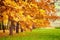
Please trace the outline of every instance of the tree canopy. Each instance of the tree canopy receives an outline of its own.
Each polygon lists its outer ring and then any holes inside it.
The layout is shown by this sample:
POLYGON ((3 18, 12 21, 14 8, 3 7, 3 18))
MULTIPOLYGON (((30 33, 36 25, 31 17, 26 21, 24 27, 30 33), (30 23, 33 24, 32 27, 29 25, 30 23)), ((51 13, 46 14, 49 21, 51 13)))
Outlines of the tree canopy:
POLYGON ((39 27, 46 27, 50 26, 50 21, 48 20, 55 20, 60 17, 56 16, 56 15, 55 11, 56 13, 55 4, 54 6, 55 1, 53 0, 42 0, 38 1, 34 0, 0 0, 1 4, 0 2, 0 15, 4 17, 3 18, 4 24, 7 24, 8 20, 13 20, 17 22, 20 22, 21 27, 26 28, 27 25, 30 29, 32 26, 39 27))

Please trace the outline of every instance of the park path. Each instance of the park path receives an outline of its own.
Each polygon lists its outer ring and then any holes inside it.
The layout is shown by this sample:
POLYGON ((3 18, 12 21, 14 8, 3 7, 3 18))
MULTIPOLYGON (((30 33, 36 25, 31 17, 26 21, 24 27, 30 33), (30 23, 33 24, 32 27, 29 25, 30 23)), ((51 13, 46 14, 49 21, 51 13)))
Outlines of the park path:
MULTIPOLYGON (((3 30, 0 30, 0 37, 8 36, 9 34, 9 30, 4 30, 7 32, 3 33, 3 30)), ((15 35, 15 30, 14 33, 15 35)))
POLYGON ((1 31, 0 29, 0 37, 6 36, 10 33, 9 32, 3 33, 2 29, 1 31))

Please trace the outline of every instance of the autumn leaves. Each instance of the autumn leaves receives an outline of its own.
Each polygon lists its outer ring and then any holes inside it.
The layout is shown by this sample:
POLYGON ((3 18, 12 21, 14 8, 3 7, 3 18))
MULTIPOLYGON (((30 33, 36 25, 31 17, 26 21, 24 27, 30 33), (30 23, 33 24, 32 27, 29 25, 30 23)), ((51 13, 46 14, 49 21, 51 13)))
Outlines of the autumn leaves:
MULTIPOLYGON (((13 0, 5 0, 4 2, 3 0, 4 6, 6 9, 6 10, 2 12, 2 13, 4 20, 3 20, 5 23, 6 25, 10 20, 12 24, 13 23, 16 22, 17 24, 18 22, 20 26, 22 30, 23 30, 27 31, 28 29, 31 30, 34 28, 43 27, 48 27, 50 24, 49 20, 48 20, 50 16, 50 15, 54 14, 55 10, 54 2, 51 4, 52 3, 50 2, 54 0, 46 0, 47 1, 40 0, 40 2, 36 2, 35 0, 17 0, 19 1, 13 0), (13 22, 11 21, 15 21, 13 22)), ((13 27, 11 23, 11 27, 9 28, 12 28, 13 27)))

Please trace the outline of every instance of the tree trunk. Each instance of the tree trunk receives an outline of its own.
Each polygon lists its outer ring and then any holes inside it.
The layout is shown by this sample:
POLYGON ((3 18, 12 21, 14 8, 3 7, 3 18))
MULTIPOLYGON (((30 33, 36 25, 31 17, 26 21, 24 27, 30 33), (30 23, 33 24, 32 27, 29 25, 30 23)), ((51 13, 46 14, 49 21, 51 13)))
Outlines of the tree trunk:
POLYGON ((13 35, 13 29, 12 25, 9 29, 10 32, 9 35, 13 35))
POLYGON ((16 28, 16 33, 19 33, 19 23, 17 21, 16 25, 17 23, 16 28))
POLYGON ((0 24, 0 31, 1 29, 1 22, 0 24))
POLYGON ((3 33, 5 33, 5 27, 2 21, 2 25, 3 33))
POLYGON ((11 25, 9 29, 10 32, 9 35, 13 35, 13 34, 14 22, 15 21, 11 20, 11 25))
POLYGON ((5 32, 5 26, 4 25, 2 26, 3 32, 4 34, 5 32))
POLYGON ((23 32, 24 31, 21 27, 21 32, 23 32))

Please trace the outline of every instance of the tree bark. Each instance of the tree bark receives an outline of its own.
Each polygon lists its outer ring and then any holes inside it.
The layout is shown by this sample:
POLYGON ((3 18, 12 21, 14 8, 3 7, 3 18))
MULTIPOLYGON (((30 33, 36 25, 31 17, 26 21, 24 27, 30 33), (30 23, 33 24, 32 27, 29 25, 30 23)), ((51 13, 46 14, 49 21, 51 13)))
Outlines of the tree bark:
POLYGON ((24 31, 21 27, 21 32, 23 32, 24 31))
POLYGON ((2 25, 3 33, 5 33, 5 27, 6 26, 2 25))
POLYGON ((10 32, 9 35, 13 35, 13 34, 14 22, 15 21, 11 20, 11 25, 9 29, 10 32))
POLYGON ((2 21, 2 25, 3 33, 5 33, 5 27, 2 21))
POLYGON ((13 35, 13 28, 12 27, 8 28, 11 30, 8 31, 10 31, 9 35, 13 35))
POLYGON ((17 23, 16 28, 16 33, 19 33, 19 23, 17 21, 16 25, 17 23))
POLYGON ((0 31, 1 29, 1 22, 0 24, 0 31))

